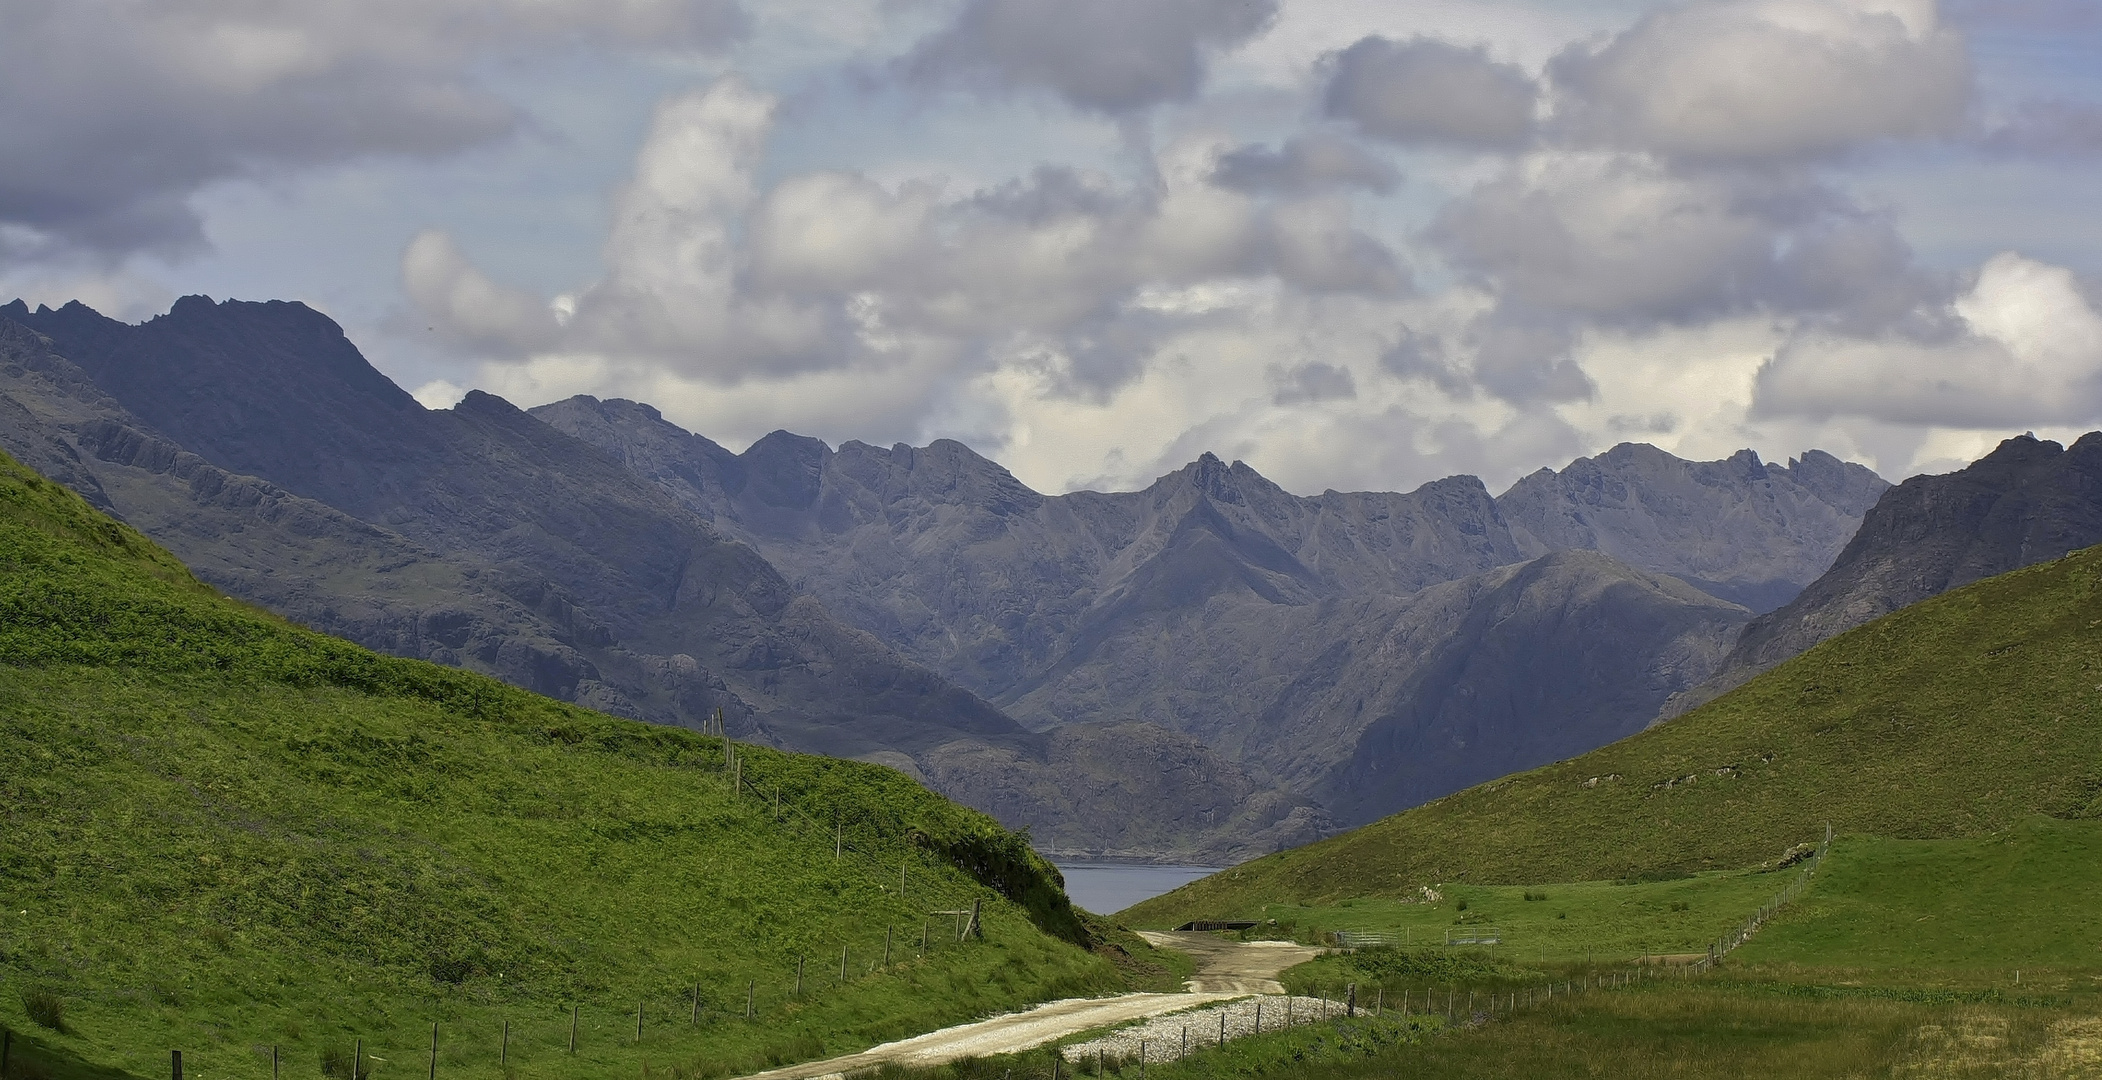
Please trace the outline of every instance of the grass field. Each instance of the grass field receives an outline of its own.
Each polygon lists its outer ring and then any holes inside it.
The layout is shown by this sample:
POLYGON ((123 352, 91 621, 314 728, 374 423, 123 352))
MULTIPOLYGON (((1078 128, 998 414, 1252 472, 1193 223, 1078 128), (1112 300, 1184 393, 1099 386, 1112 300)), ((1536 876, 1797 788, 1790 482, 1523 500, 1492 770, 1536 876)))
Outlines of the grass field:
POLYGON ((1779 872, 1721 871, 1658 882, 1587 882, 1534 886, 1445 886, 1435 900, 1352 899, 1321 905, 1271 903, 1224 911, 1222 918, 1258 920, 1264 924, 1248 936, 1291 936, 1311 942, 1326 942, 1334 930, 1392 934, 1402 946, 1442 946, 1449 933, 1477 933, 1488 926, 1498 929, 1502 944, 1494 951, 1531 961, 1622 960, 1647 954, 1698 952, 1792 880, 1794 869, 1779 872))
POLYGON ((2102 983, 2102 921, 2096 918, 2096 897, 2102 897, 2102 823, 2038 817, 1994 835, 1976 839, 1915 841, 1841 837, 1808 896, 1732 955, 1733 964, 1781 976, 1793 971, 1822 980, 1892 985, 2014 988, 2014 971, 2023 970, 2023 987, 2040 992, 2093 991, 2102 983))
POLYGON ((1282 903, 1334 904, 1345 899, 1406 898, 1425 886, 1623 879, 1759 866, 1793 845, 1819 838, 1827 821, 1841 833, 1915 839, 1982 837, 2038 814, 2087 819, 2102 810, 2102 549, 2090 549, 1933 598, 1839 636, 1684 717, 1580 757, 1485 784, 1313 845, 1262 858, 1183 887, 1119 914, 1130 925, 1164 926, 1282 903))
POLYGON ((732 771, 720 739, 596 715, 463 672, 379 656, 218 598, 147 541, 9 462, 0 462, 0 987, 0 1022, 15 1033, 12 1078, 168 1074, 170 1050, 183 1050, 187 1077, 266 1077, 276 1047, 288 1076, 349 1075, 347 1053, 361 1039, 370 1075, 425 1076, 436 1023, 439 1073, 531 1076, 706 1075, 828 1054, 1038 999, 1125 987, 1145 962, 1117 965, 1082 946, 1091 940, 1045 864, 1016 835, 882 767, 743 747, 732 771), (954 910, 983 904, 984 939, 956 941, 954 910), (580 1043, 567 1051, 573 1007, 580 1043), (934 948, 918 956, 923 925, 934 948))

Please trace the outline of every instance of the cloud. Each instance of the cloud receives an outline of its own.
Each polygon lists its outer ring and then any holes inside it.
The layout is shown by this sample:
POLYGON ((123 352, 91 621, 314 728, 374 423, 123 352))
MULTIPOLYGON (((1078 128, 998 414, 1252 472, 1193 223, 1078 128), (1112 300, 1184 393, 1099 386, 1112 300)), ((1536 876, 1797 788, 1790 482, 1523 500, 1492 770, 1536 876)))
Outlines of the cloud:
POLYGON ((1562 135, 1585 144, 1649 151, 1681 157, 1731 161, 1792 160, 1832 154, 1881 140, 1937 137, 1958 131, 1971 96, 1972 74, 1962 35, 1938 22, 1934 0, 1698 0, 1657 10, 1599 47, 1575 46, 1549 65, 1556 94, 1555 126, 1562 135))
POLYGON ((1081 110, 1115 116, 1195 95, 1204 82, 1208 55, 1246 42, 1269 25, 1277 13, 1276 0, 969 0, 953 24, 923 40, 901 64, 908 77, 925 85, 958 84, 993 91, 1046 90, 1081 110))
MULTIPOLYGON (((564 356, 625 365, 648 363, 722 387, 819 371, 951 370, 959 377, 1005 363, 1031 365, 1063 394, 1098 398, 1129 379, 1183 326, 1218 317, 1160 301, 1163 292, 1228 281, 1269 280, 1312 295, 1399 296, 1410 289, 1409 272, 1389 250, 1356 225, 1350 199, 1337 193, 1262 199, 1212 184, 1221 148, 1212 140, 1169 145, 1159 156, 1158 183, 1127 184, 1087 171, 1052 167, 981 189, 950 194, 934 179, 883 184, 860 174, 830 170, 787 174, 767 186, 758 180, 780 103, 732 77, 661 102, 629 181, 614 198, 612 227, 602 250, 604 277, 563 297, 545 301, 499 286, 470 264, 443 233, 427 232, 410 245, 401 260, 405 293, 430 324, 498 361, 515 363, 564 356)), ((1322 151, 1294 158, 1332 169, 1322 151)))
POLYGON ((655 50, 711 49, 735 37, 744 25, 736 0, 339 0, 276 5, 184 0, 145 4, 119 0, 18 0, 9 4, 0 49, 0 119, 0 222, 10 236, 0 253, 20 257, 198 250, 205 242, 189 197, 207 184, 382 155, 439 156, 503 137, 519 122, 514 109, 474 83, 472 68, 490 58, 578 45, 655 50))
POLYGON ((2102 105, 2068 100, 2026 101, 1981 133, 1979 143, 1989 152, 2008 156, 2071 159, 2089 158, 2102 153, 2102 105))
POLYGON ((404 290, 418 309, 433 315, 433 329, 442 324, 450 334, 473 346, 505 350, 530 349, 553 340, 559 324, 551 306, 526 292, 499 285, 472 265, 449 235, 428 229, 413 238, 402 258, 404 290))
POLYGON ((1258 144, 1240 147, 1222 154, 1210 179, 1219 186, 1253 194, 1305 195, 1335 188, 1355 187, 1381 194, 1391 193, 1400 183, 1400 173, 1392 165, 1350 141, 1332 135, 1317 133, 1290 138, 1277 150, 1258 144))
POLYGON ((1466 49, 1424 37, 1402 42, 1371 35, 1323 59, 1329 73, 1322 106, 1329 117, 1351 121, 1366 135, 1402 143, 1438 143, 1485 148, 1515 148, 1527 141, 1533 126, 1538 87, 1518 66, 1491 61, 1485 48, 1466 49))
POLYGON ((1279 406, 1354 399, 1357 395, 1356 384, 1348 369, 1315 360, 1291 370, 1273 366, 1268 373, 1273 390, 1272 401, 1279 406))
POLYGON ((1830 310, 1878 299, 1874 290, 1918 285, 1908 277, 1911 254, 1888 221, 1855 207, 1840 193, 1798 174, 1684 167, 1646 154, 1544 152, 1529 156, 1440 210, 1426 235, 1455 266, 1482 279, 1500 295, 1524 307, 1612 321, 1690 320, 1766 306, 1783 310, 1830 310))
POLYGON ((1943 318, 1922 320, 1941 332, 1930 334, 1894 332, 1872 337, 1846 336, 1815 325, 1806 326, 1787 341, 1758 373, 1756 413, 1765 416, 1856 416, 1903 424, 1964 428, 2027 427, 2056 423, 2087 426, 2102 419, 2102 318, 2070 271, 2005 252, 1983 264, 1973 288, 1950 304, 1943 318))

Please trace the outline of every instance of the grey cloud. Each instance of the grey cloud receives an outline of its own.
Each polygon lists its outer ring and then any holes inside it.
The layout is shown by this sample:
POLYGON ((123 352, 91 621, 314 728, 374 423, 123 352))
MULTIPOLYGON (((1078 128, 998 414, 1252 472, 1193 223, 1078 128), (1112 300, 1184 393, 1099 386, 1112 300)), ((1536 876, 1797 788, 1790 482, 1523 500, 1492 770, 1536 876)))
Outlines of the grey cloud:
POLYGON ((1549 66, 1556 93, 1555 126, 1561 135, 1587 145, 1604 145, 1716 160, 1790 160, 1833 154, 1876 140, 1936 137, 1959 130, 1972 92, 1972 74, 1962 35, 1937 23, 1933 0, 1864 3, 1859 0, 1790 0, 1786 3, 1755 4, 1734 0, 1699 0, 1658 10, 1600 46, 1572 46, 1549 66))
POLYGON ((1911 269, 1911 253, 1888 220, 1862 211, 1839 193, 1795 173, 1677 167, 1647 156, 1593 153, 1535 155, 1442 209, 1426 236, 1454 264, 1509 300, 1534 310, 1560 312, 1622 325, 1687 321, 1752 310, 1840 314, 1856 319, 1894 316, 1914 306, 1936 283, 1911 269))
POLYGON ((1382 370, 1398 379, 1423 379, 1454 398, 1466 398, 1474 392, 1474 384, 1466 372, 1459 367, 1443 339, 1434 334, 1422 333, 1402 325, 1394 344, 1382 352, 1379 361, 1382 370))
POLYGON ((222 0, 177 0, 145 6, 112 0, 24 0, 9 5, 0 49, 0 143, 0 224, 14 226, 17 258, 95 251, 111 257, 144 248, 176 253, 202 246, 201 226, 187 199, 206 184, 379 155, 437 156, 502 137, 518 122, 510 107, 473 84, 469 71, 480 59, 538 48, 589 43, 653 48, 707 46, 739 32, 743 15, 733 0, 642 0, 610 6, 578 0, 378 0, 357 4, 243 4, 222 0))
POLYGON ((1306 404, 1326 401, 1354 399, 1357 395, 1355 381, 1347 369, 1316 361, 1289 370, 1273 366, 1268 373, 1273 390, 1273 402, 1278 405, 1306 404))
POLYGON ((1306 194, 1339 187, 1360 187, 1383 195, 1396 189, 1401 175, 1392 165, 1349 140, 1320 133, 1291 138, 1276 150, 1259 144, 1240 147, 1221 155, 1211 177, 1213 184, 1253 194, 1306 194))
POLYGON ((1348 205, 1340 200, 1307 200, 1279 205, 1268 214, 1268 269, 1286 281, 1312 292, 1343 292, 1388 296, 1402 295, 1413 290, 1413 278, 1389 249, 1351 223, 1348 205))
POLYGON ((1474 320, 1465 337, 1474 354, 1473 377, 1484 390, 1507 401, 1520 404, 1591 399, 1596 389, 1573 355, 1578 326, 1569 318, 1506 304, 1474 320))
POLYGON ((1078 108, 1112 116, 1194 96, 1205 78, 1207 54, 1244 43, 1269 25, 1277 13, 1276 0, 970 0, 952 25, 921 42, 902 62, 909 78, 927 85, 958 84, 996 91, 1046 89, 1078 108))
POLYGON ((1371 35, 1326 58, 1330 70, 1323 104, 1327 115, 1355 123, 1364 134, 1398 142, 1442 143, 1506 149, 1524 144, 1532 129, 1538 89, 1533 80, 1515 65, 1493 62, 1483 48, 1466 49, 1423 37, 1404 42, 1371 35))

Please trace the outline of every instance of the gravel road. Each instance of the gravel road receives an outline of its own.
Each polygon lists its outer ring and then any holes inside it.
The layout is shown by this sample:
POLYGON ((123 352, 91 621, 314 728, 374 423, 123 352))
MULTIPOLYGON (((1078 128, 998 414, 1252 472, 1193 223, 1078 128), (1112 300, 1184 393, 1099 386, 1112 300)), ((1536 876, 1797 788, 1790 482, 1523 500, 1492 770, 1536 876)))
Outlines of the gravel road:
MULTIPOLYGON (((1080 1032, 1216 1005, 1254 994, 1283 993, 1277 977, 1284 969, 1321 954, 1319 949, 1276 942, 1239 943, 1208 934, 1144 933, 1153 945, 1186 951, 1198 961, 1198 969, 1182 993, 1136 993, 1107 998, 1062 1000, 877 1046, 861 1053, 754 1074, 749 1080, 824 1080, 890 1063, 919 1066, 939 1064, 963 1057, 1021 1052, 1080 1032)), ((1282 1023, 1284 1006, 1265 1004, 1264 1021, 1267 1030, 1274 1006, 1282 1023)), ((1239 1032, 1235 1021, 1229 1016, 1229 1037, 1239 1032)), ((1215 1039, 1218 1021, 1215 1016, 1208 1021, 1215 1039)))

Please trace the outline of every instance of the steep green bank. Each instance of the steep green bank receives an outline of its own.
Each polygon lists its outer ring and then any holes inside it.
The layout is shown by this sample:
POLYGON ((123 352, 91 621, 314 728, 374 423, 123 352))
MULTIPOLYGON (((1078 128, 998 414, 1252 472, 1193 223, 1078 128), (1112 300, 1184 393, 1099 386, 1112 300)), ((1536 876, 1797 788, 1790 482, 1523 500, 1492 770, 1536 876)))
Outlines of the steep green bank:
POLYGON ((881 767, 725 745, 717 738, 612 719, 449 668, 381 656, 220 599, 145 539, 7 459, 0 471, 0 1015, 39 1072, 86 1075, 88 1064, 166 1076, 170 1050, 183 1050, 187 1076, 270 1076, 273 1047, 287 1076, 350 1075, 346 1056, 361 1042, 371 1074, 424 1075, 436 1023, 439 1072, 493 1071, 501 1058, 518 1076, 634 1075, 644 1064, 692 1076, 839 1051, 1034 999, 1117 987, 1121 976, 1089 941, 1051 869, 1017 836, 881 767), (983 905, 983 936, 958 940, 956 911, 983 905))
POLYGON ((1253 861, 1132 908, 1123 918, 1133 925, 1154 926, 1254 912, 1265 903, 1331 901, 1349 897, 1405 897, 1435 883, 1531 883, 1651 877, 1760 864, 1821 835, 1826 821, 1844 833, 1915 839, 1981 837, 2035 814, 2087 819, 2102 811, 2102 551, 2089 549, 1930 599, 1833 639, 1693 713, 1592 753, 1485 784, 1320 843, 1253 861))

